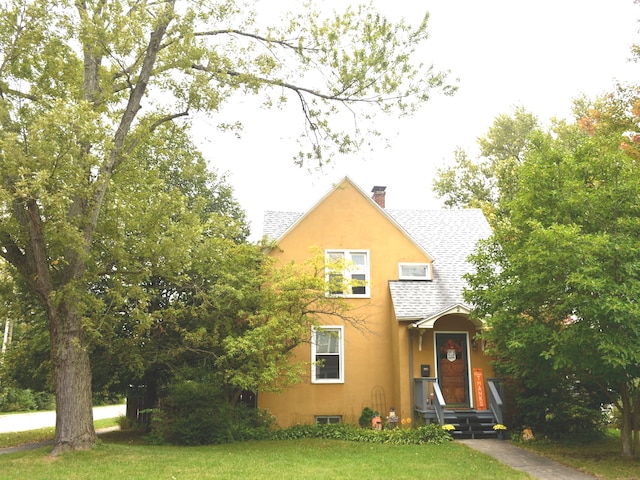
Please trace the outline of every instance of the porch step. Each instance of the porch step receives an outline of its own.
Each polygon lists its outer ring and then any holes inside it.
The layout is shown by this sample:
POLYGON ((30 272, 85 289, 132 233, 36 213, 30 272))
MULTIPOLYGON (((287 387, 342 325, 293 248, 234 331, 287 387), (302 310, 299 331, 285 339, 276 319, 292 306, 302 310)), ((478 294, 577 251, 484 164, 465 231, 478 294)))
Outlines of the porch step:
POLYGON ((498 433, 492 429, 496 422, 490 411, 466 410, 445 410, 445 423, 453 425, 455 429, 451 433, 454 438, 476 439, 485 438, 498 438, 498 433))
POLYGON ((494 439, 499 437, 496 431, 490 430, 481 430, 459 431, 455 430, 451 432, 451 433, 454 438, 459 439, 494 439))

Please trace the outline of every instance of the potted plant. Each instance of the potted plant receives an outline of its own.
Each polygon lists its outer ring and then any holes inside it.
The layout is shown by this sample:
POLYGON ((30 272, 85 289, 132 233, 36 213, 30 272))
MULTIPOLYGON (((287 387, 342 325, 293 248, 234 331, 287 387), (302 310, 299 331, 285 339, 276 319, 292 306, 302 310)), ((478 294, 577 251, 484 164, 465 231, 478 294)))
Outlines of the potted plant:
POLYGON ((505 425, 498 423, 493 426, 493 430, 497 432, 498 438, 500 440, 504 440, 506 437, 506 432, 507 428, 505 425))
POLYGON ((446 431, 448 433, 450 433, 455 430, 455 429, 454 425, 448 424, 446 424, 442 426, 442 429, 446 431))

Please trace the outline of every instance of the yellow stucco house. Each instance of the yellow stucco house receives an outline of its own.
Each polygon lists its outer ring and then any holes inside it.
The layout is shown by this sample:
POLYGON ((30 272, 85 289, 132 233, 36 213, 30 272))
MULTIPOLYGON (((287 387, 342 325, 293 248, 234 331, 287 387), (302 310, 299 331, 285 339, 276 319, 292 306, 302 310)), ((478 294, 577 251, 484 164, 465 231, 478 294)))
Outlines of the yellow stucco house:
POLYGON ((307 362, 309 366, 305 380, 281 393, 258 393, 258 407, 270 411, 282 427, 298 424, 346 422, 356 424, 365 406, 386 417, 392 407, 400 419, 455 424, 457 429, 489 433, 491 425, 502 421, 502 402, 483 343, 476 338, 484 324, 469 319, 470 306, 463 301, 464 275, 471 267, 465 260, 479 240, 490 236, 490 227, 480 210, 389 210, 385 208, 385 187, 374 187, 371 196, 346 177, 307 212, 265 212, 264 234, 278 245, 270 253, 283 262, 303 262, 310 257, 312 248, 320 249, 328 259, 343 259, 351 266, 343 274, 359 282, 341 293, 366 321, 367 332, 335 320, 312 333, 312 342, 297 348, 294 361, 307 362))

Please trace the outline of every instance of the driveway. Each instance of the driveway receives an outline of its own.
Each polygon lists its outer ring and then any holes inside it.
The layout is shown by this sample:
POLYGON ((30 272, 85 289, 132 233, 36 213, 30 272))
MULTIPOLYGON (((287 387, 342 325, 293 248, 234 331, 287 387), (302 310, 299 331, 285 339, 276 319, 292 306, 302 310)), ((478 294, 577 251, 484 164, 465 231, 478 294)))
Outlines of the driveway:
MULTIPOLYGON (((41 412, 36 412, 0 415, 0 433, 17 432, 55 426, 55 411, 43 411, 41 412)), ((93 412, 94 420, 114 418, 125 415, 126 405, 114 405, 110 406, 94 407, 93 412)))

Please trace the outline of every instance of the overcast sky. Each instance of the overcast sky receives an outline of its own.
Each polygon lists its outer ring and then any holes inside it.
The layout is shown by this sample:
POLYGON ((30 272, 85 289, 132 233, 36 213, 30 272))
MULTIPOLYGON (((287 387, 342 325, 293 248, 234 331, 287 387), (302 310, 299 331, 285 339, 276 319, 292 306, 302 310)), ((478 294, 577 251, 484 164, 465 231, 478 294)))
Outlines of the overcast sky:
MULTIPOLYGON (((514 106, 521 106, 537 115, 543 123, 554 117, 569 117, 572 99, 584 94, 592 98, 613 89, 616 81, 640 83, 640 65, 629 61, 631 43, 640 43, 640 6, 628 0, 375 0, 374 4, 384 13, 418 19, 430 11, 429 39, 424 60, 442 70, 451 70, 451 78, 459 78, 459 92, 453 97, 434 97, 418 114, 408 121, 379 116, 380 127, 392 142, 390 147, 339 158, 332 167, 313 172, 295 166, 291 160, 298 147, 294 141, 301 129, 291 131, 282 113, 258 111, 244 119, 245 131, 240 139, 214 132, 213 123, 200 133, 200 145, 211 166, 228 175, 228 181, 234 188, 236 197, 249 216, 254 241, 261 236, 264 210, 305 211, 316 203, 341 178, 348 174, 366 193, 375 185, 387 186, 387 208, 439 208, 441 204, 430 191, 436 169, 452 163, 454 149, 460 147, 475 155, 477 138, 484 135, 497 115, 511 112, 514 106)), ((234 104, 225 109, 232 112, 234 104)))

